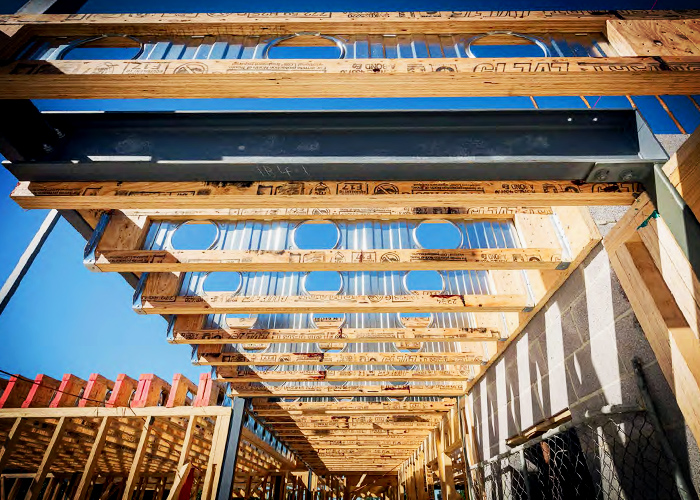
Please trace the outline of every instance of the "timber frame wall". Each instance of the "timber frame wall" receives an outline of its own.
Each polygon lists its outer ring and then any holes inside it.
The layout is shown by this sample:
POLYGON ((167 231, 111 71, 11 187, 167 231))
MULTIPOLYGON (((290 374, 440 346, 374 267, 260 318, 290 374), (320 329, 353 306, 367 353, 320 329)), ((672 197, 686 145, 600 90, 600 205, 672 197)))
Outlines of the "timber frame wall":
POLYGON ((216 405, 222 400, 224 387, 203 374, 197 386, 181 374, 175 375, 171 384, 152 374, 144 374, 137 380, 122 374, 114 381, 93 373, 87 381, 68 373, 58 380, 42 374, 33 380, 18 376, 9 379, 0 396, 0 484, 3 500, 15 500, 22 494, 26 500, 66 498, 83 499, 143 498, 147 491, 155 499, 216 498, 226 454, 231 447, 227 443, 232 420, 238 418, 240 441, 236 446, 237 458, 232 488, 237 496, 266 498, 275 478, 288 477, 294 494, 299 500, 309 493, 294 474, 307 471, 289 451, 280 448, 279 441, 262 430, 261 424, 250 420, 245 424, 231 407, 216 405))
MULTIPOLYGON (((254 399, 253 408, 320 477, 320 495, 363 496, 374 489, 411 500, 426 500, 437 476, 445 499, 457 498, 455 485, 466 481, 465 467, 479 458, 469 434, 470 412, 461 398, 601 239, 585 207, 589 205, 632 205, 632 209, 606 241, 615 268, 695 436, 699 439, 700 343, 698 339, 698 280, 694 272, 693 239, 674 245, 682 231, 677 220, 664 224, 665 210, 655 191, 643 194, 644 186, 634 183, 586 183, 584 179, 559 180, 554 193, 550 181, 522 181, 526 189, 504 190, 502 182, 462 180, 474 189, 456 190, 445 181, 433 180, 434 194, 417 194, 411 181, 396 183, 396 190, 377 194, 376 185, 356 193, 342 190, 339 182, 319 192, 301 183, 270 182, 220 185, 201 182, 97 182, 87 177, 74 182, 22 181, 12 196, 22 207, 74 210, 95 232, 93 269, 133 273, 142 277, 135 304, 140 313, 174 315, 171 341, 199 345, 197 363, 215 366, 219 380, 228 381, 231 395, 254 399), (444 207, 455 207, 461 218, 477 218, 492 211, 518 225, 533 260, 512 249, 485 254, 467 250, 422 261, 420 251, 401 252, 381 266, 367 258, 343 258, 343 269, 488 269, 499 283, 499 294, 477 296, 428 294, 394 297, 345 296, 340 301, 324 296, 296 296, 280 304, 262 296, 245 301, 227 294, 192 297, 178 296, 180 272, 214 270, 321 270, 336 267, 329 254, 310 251, 307 265, 279 252, 192 255, 182 252, 158 257, 140 247, 151 222, 160 220, 284 218, 301 208, 311 211, 304 219, 326 219, 351 204, 361 209, 363 219, 380 218, 393 209, 399 219, 433 214, 446 219, 444 207), (332 335, 338 324, 312 331, 245 331, 251 325, 227 324, 218 331, 203 328, 203 316, 214 312, 296 312, 311 309, 328 312, 479 312, 479 324, 472 331, 440 331, 418 324, 409 332, 348 330, 341 339, 332 335), (296 335, 342 343, 369 338, 415 342, 442 339, 492 341, 488 354, 475 346, 457 354, 414 355, 410 360, 324 354, 322 360, 307 356, 222 355, 221 344, 287 342, 296 335), (254 372, 245 365, 387 364, 408 362, 418 365, 438 363, 451 366, 443 370, 417 368, 407 373, 352 369, 339 374, 302 369, 286 372, 254 372), (310 396, 437 396, 441 401, 395 402, 292 402, 276 399, 310 396), (343 387, 306 385, 290 390, 259 384, 289 380, 360 382, 343 387), (526 272, 531 289, 524 291, 508 273, 526 272), (355 474, 370 467, 377 473, 373 482, 355 474), (568 244, 566 252, 556 235, 560 229, 568 244), (386 380, 415 384, 388 387, 386 380)), ((700 93, 700 23, 697 12, 622 11, 613 13, 557 12, 488 13, 484 12, 285 15, 132 15, 2 16, 0 30, 6 35, 0 54, 9 63, 0 68, 0 99, 76 98, 351 97, 685 94, 700 93), (66 37, 73 40, 114 32, 154 40, 196 35, 286 35, 314 31, 325 35, 414 33, 475 35, 497 29, 536 35, 555 32, 568 36, 586 34, 606 46, 607 57, 584 58, 450 59, 384 59, 321 61, 211 60, 203 62, 171 61, 111 61, 108 69, 102 61, 22 60, 22 49, 37 38, 66 37)), ((699 136, 697 132, 663 169, 697 217, 699 136)), ((59 415, 59 426, 74 414, 59 415)))

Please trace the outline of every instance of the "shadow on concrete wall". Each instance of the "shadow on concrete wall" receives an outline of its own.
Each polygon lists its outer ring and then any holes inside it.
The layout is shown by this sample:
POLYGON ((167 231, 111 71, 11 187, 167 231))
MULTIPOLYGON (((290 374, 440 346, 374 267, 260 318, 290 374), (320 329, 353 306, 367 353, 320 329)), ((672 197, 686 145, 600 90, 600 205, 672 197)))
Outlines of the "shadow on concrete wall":
POLYGON ((610 264, 604 247, 600 243, 503 354, 500 360, 489 369, 470 395, 473 410, 476 435, 482 459, 486 459, 509 450, 504 441, 548 417, 569 408, 574 418, 583 416, 587 410, 596 411, 607 405, 643 405, 632 366, 632 358, 641 359, 651 394, 674 452, 686 475, 700 492, 700 454, 652 351, 610 264))

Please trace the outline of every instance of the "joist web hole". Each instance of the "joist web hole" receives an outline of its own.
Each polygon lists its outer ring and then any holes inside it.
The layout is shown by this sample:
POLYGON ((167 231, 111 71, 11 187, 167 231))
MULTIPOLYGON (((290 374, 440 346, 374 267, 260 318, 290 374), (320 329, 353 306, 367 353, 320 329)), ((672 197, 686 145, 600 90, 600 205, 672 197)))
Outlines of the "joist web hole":
POLYGON ((304 250, 317 249, 332 249, 336 247, 340 238, 340 231, 335 223, 328 221, 307 221, 302 223, 294 229, 294 243, 296 248, 304 250))
POLYGON ((280 37, 268 43, 263 50, 263 57, 267 59, 344 59, 346 51, 344 42, 338 38, 326 35, 310 34, 298 34, 280 37))
POLYGON ((549 49, 543 41, 537 37, 525 34, 505 31, 495 31, 493 32, 476 35, 465 42, 465 51, 468 57, 475 58, 529 57, 550 57, 549 49))
POLYGON ((441 293, 444 288, 443 278, 438 271, 414 271, 416 270, 407 272, 404 278, 404 282, 406 289, 413 293, 417 292, 428 291, 433 292, 437 294, 441 293))
POLYGON ((338 294, 342 289, 343 282, 341 273, 335 271, 314 271, 308 273, 304 278, 304 288, 308 293, 315 294, 338 294))
POLYGON ((462 233, 456 225, 447 221, 423 221, 414 229, 414 240, 419 247, 425 249, 455 249, 460 247, 462 243, 462 233))
MULTIPOLYGON (((410 329, 420 329, 427 328, 431 323, 433 319, 431 313, 399 313, 399 320, 404 327, 410 329)), ((400 352, 418 352, 422 347, 422 342, 407 340, 400 342, 395 342, 394 345, 400 352)))
POLYGON ((72 41, 68 46, 63 48, 57 56, 58 59, 67 60, 128 60, 137 59, 143 52, 143 45, 141 41, 134 37, 126 35, 99 35, 94 37, 72 41))
POLYGON ((207 274, 202 285, 202 292, 206 294, 220 292, 226 292, 235 293, 239 291, 242 281, 241 274, 237 272, 212 272, 207 274))
POLYGON ((177 227, 171 237, 170 246, 175 250, 206 250, 210 249, 215 245, 219 235, 219 229, 217 225, 209 221, 189 221, 177 227))

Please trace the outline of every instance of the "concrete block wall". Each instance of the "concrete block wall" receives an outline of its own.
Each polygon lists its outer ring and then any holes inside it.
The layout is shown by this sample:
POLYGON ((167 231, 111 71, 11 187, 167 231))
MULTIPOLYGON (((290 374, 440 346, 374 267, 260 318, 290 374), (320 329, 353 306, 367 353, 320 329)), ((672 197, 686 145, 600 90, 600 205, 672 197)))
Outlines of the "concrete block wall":
MULTIPOLYGON (((661 419, 674 450, 686 473, 700 492, 700 454, 650 347, 614 272, 611 268, 604 246, 600 243, 503 354, 498 362, 491 366, 469 395, 473 414, 476 438, 482 460, 507 451, 506 439, 568 408, 576 418, 587 410, 597 410, 606 405, 627 404, 642 404, 631 362, 634 357, 640 358, 661 419)), ((606 234, 625 210, 617 208, 596 208, 591 210, 601 232, 606 234)))

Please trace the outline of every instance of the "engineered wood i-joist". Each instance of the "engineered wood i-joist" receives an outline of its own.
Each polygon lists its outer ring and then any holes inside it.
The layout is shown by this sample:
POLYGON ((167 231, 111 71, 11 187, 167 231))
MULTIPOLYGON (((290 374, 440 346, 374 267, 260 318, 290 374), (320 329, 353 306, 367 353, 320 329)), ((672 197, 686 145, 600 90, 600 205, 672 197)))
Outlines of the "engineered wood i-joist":
POLYGON ((394 369, 362 370, 324 370, 262 371, 254 371, 246 368, 220 367, 217 371, 220 380, 228 382, 254 382, 323 381, 332 382, 375 381, 394 382, 417 381, 465 381, 471 373, 468 366, 458 366, 447 369, 410 369, 398 370, 394 369))
POLYGON ((652 58, 630 57, 609 58, 410 59, 358 59, 345 61, 287 60, 125 61, 18 61, 0 68, 0 98, 9 99, 65 98, 69 99, 124 98, 211 98, 394 97, 525 96, 529 95, 566 96, 588 93, 597 95, 662 94, 688 95, 700 92, 700 84, 693 71, 700 62, 699 58, 665 57, 662 63, 652 58))
POLYGON ((256 383, 242 383, 237 379, 229 384, 229 391, 232 396, 247 397, 259 397, 263 396, 278 397, 361 397, 380 396, 393 397, 422 396, 459 396, 464 394, 466 390, 466 384, 462 382, 454 382, 444 381, 425 384, 418 383, 395 385, 389 383, 385 384, 381 383, 357 385, 350 384, 341 386, 327 385, 281 387, 277 386, 266 386, 256 383))
MULTIPOLYGON (((5 15, 0 17, 0 25, 32 27, 32 33, 42 35, 94 35, 119 28, 119 32, 132 35, 144 35, 243 34, 247 35, 294 34, 301 32, 343 33, 348 34, 461 33, 477 33, 506 29, 521 32, 603 32, 607 20, 617 18, 611 13, 580 11, 463 11, 401 12, 313 12, 214 14, 197 13, 179 14, 82 14, 60 15, 5 15)), ((683 11, 660 11, 670 18, 678 18, 688 15, 683 11)), ((629 11, 629 16, 635 15, 635 11, 629 11)))
POLYGON ((557 249, 530 248, 526 249, 461 249, 439 250, 409 249, 383 250, 286 250, 282 251, 244 250, 102 250, 94 265, 99 271, 114 272, 168 272, 213 271, 280 272, 309 271, 394 271, 427 270, 478 270, 501 269, 554 269, 562 265, 561 251, 557 249))
POLYGON ((375 182, 256 182, 234 183, 186 182, 124 182, 120 183, 62 182, 21 182, 10 196, 23 208, 94 209, 225 208, 239 205, 264 208, 285 208, 291 206, 314 208, 335 207, 349 202, 363 207, 422 207, 427 205, 447 207, 458 205, 498 205, 503 207, 606 205, 630 205, 641 191, 641 185, 620 183, 598 184, 557 181, 509 181, 497 182, 475 181, 375 182))
POLYGON ((208 345, 223 344, 246 344, 264 345, 268 343, 284 343, 313 342, 328 343, 341 346, 348 343, 399 342, 411 343, 422 342, 477 342, 498 340, 502 337, 501 330, 495 327, 451 328, 420 328, 384 329, 380 328, 372 329, 345 328, 340 326, 314 329, 260 329, 228 327, 219 329, 202 329, 189 326, 194 322, 201 324, 202 316, 181 315, 176 318, 171 343, 208 345))
MULTIPOLYGON (((330 220, 443 220, 486 219, 511 220, 517 212, 544 216, 553 214, 551 207, 508 207, 486 206, 463 206, 458 207, 396 207, 374 208, 345 207, 341 208, 284 208, 270 209, 238 208, 201 210, 191 209, 170 209, 126 210, 122 213, 130 218, 147 217, 152 221, 199 221, 280 220, 313 221, 330 220)), ((89 214, 84 210, 81 214, 88 220, 97 220, 102 212, 89 214)))
POLYGON ((280 413, 285 414, 290 412, 299 411, 305 413, 330 413, 361 410, 370 410, 372 414, 385 410, 393 413, 400 414, 407 412, 447 412, 456 405, 454 399, 446 399, 442 401, 418 401, 396 402, 367 402, 361 401, 339 402, 269 402, 263 398, 256 398, 252 400, 253 410, 258 414, 275 414, 280 413))
POLYGON ((159 294, 159 283, 154 283, 157 275, 149 275, 138 311, 144 314, 187 314, 232 313, 257 314, 302 313, 312 311, 316 313, 333 313, 450 312, 489 312, 522 311, 532 307, 526 295, 463 295, 443 294, 432 291, 424 291, 420 294, 387 296, 379 295, 344 295, 312 294, 300 296, 241 296, 228 292, 217 292, 207 293, 200 296, 175 296, 171 294, 159 294))
POLYGON ((388 353, 279 353, 272 354, 216 353, 199 352, 195 363, 199 365, 220 366, 283 366, 287 365, 298 366, 308 366, 319 365, 323 366, 342 365, 428 365, 432 364, 451 365, 481 365, 486 359, 484 351, 480 352, 464 352, 388 353))

